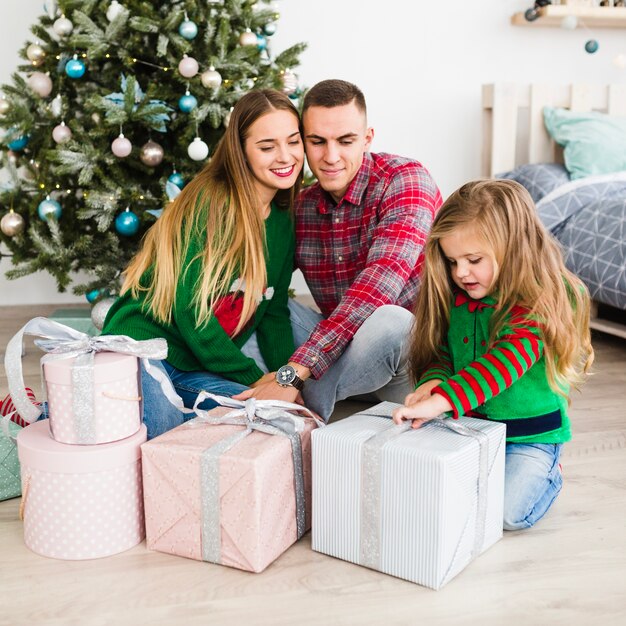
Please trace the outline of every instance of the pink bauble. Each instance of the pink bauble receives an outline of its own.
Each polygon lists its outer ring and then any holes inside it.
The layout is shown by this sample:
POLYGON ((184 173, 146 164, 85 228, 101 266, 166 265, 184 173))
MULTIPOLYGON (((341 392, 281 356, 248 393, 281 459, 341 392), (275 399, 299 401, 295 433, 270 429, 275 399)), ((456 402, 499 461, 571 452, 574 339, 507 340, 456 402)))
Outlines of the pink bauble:
POLYGON ((120 158, 124 158, 128 156, 132 151, 132 145, 130 141, 124 137, 124 136, 121 132, 120 135, 113 141, 111 145, 111 149, 114 155, 120 158))
POLYGON ((52 134, 54 141, 59 144, 63 144, 70 140, 72 136, 72 133, 69 127, 64 124, 66 123, 62 123, 53 128, 52 134))
POLYGON ((185 55, 183 59, 179 62, 178 68, 179 72, 183 77, 190 78, 194 77, 199 71, 199 65, 197 61, 193 58, 185 55))
POLYGON ((48 75, 41 72, 33 72, 29 77, 27 81, 30 88, 37 94, 42 97, 46 97, 50 95, 53 87, 52 81, 48 75))

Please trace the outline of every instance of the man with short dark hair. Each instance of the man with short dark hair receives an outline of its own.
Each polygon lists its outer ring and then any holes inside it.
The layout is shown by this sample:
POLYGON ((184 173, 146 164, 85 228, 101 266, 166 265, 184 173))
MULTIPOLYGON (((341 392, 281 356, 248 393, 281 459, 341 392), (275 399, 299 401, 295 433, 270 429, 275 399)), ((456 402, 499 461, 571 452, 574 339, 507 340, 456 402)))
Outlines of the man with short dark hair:
POLYGON ((389 154, 368 152, 375 132, 368 126, 365 99, 359 87, 342 80, 324 80, 310 89, 303 103, 304 142, 308 163, 318 182, 303 191, 296 204, 296 265, 301 269, 321 314, 295 302, 289 302, 297 348, 289 363, 279 369, 275 378, 238 397, 277 398, 294 401, 302 389, 306 405, 328 421, 336 401, 352 396, 370 394, 376 399, 402 402, 410 390, 404 348, 413 318, 411 312, 419 285, 419 275, 423 260, 423 247, 436 212, 442 201, 439 190, 427 170, 417 161, 389 154))

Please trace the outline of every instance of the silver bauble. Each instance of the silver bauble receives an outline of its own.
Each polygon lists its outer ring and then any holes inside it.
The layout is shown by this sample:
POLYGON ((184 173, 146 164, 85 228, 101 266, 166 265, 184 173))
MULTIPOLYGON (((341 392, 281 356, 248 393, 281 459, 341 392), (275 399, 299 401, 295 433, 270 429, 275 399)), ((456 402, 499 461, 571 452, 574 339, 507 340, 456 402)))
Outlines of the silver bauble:
POLYGON ((157 166, 162 162, 164 155, 164 150, 159 144, 151 140, 142 146, 140 153, 140 159, 146 166, 153 167, 157 166))
POLYGON ((250 30, 251 29, 246 29, 240 36, 239 41, 240 45, 245 46, 257 46, 258 41, 257 39, 257 35, 250 30))
POLYGON ((41 72, 33 72, 27 80, 27 83, 33 92, 44 98, 50 95, 53 87, 52 81, 49 75, 41 72))
POLYGON ((40 66, 44 62, 46 55, 45 50, 37 43, 33 43, 28 46, 26 52, 27 58, 31 61, 32 65, 36 67, 40 66))
POLYGON ((282 90, 286 95, 290 95, 294 94, 297 90, 298 86, 298 80, 296 75, 290 70, 285 70, 283 74, 282 79, 283 86, 282 90))
POLYGON ((6 236, 11 237, 21 234, 24 230, 25 224, 23 217, 19 214, 11 210, 8 214, 4 215, 0 222, 0 229, 6 236))
POLYGON ((210 68, 201 74, 201 81, 204 87, 211 89, 218 89, 222 82, 222 77, 219 72, 218 73, 212 65, 210 68))
POLYGON ((68 126, 63 122, 53 129, 52 134, 54 141, 58 144, 63 144, 69 141, 72 137, 72 132, 68 126))
POLYGON ((4 98, 0 98, 0 115, 3 115, 9 111, 10 107, 10 105, 9 101, 4 98))
POLYGON ((115 298, 109 297, 96 302, 91 311, 91 320, 96 329, 101 331, 104 325, 105 320, 109 310, 115 301, 115 298))
POLYGON ((53 31, 60 37, 66 37, 70 35, 73 29, 73 23, 63 15, 55 21, 53 25, 53 31))
POLYGON ((60 94, 57 94, 50 104, 50 108, 52 112, 55 117, 60 117, 62 113, 63 102, 60 94))

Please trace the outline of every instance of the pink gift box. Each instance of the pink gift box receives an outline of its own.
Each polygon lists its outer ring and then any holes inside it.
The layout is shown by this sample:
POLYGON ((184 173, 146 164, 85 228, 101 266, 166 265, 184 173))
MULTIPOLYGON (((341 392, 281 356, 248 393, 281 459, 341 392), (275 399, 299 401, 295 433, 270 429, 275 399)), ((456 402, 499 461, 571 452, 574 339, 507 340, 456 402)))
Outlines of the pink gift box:
MULTIPOLYGON (((297 540, 296 509, 292 448, 288 437, 254 431, 219 457, 219 511, 213 512, 220 526, 219 564, 254 572, 261 572, 297 540)), ((186 423, 142 445, 142 454, 147 548, 203 561, 202 529, 203 519, 201 460, 204 451, 233 434, 245 430, 242 426, 206 424, 196 420, 186 423)), ((316 426, 312 419, 306 419, 304 430, 300 434, 306 505, 306 529, 310 529, 311 475, 310 433, 316 426)), ((230 409, 219 407, 208 412, 210 416, 224 416, 230 409)))
POLYGON ((71 358, 46 362, 43 366, 47 392, 51 434, 58 442, 70 444, 102 444, 120 440, 129 437, 138 431, 141 425, 140 391, 138 375, 138 357, 111 352, 99 352, 94 355, 93 414, 92 437, 82 441, 73 407, 72 366, 76 358, 71 358))
POLYGON ((21 466, 22 492, 22 512, 24 523, 24 539, 28 548, 43 556, 68 560, 77 560, 104 557, 127 550, 141 542, 144 537, 144 522, 141 477, 141 444, 147 440, 146 427, 142 425, 139 431, 131 437, 115 443, 92 446, 65 445, 56 441, 50 435, 48 420, 41 420, 21 430, 17 438, 18 453, 21 466))

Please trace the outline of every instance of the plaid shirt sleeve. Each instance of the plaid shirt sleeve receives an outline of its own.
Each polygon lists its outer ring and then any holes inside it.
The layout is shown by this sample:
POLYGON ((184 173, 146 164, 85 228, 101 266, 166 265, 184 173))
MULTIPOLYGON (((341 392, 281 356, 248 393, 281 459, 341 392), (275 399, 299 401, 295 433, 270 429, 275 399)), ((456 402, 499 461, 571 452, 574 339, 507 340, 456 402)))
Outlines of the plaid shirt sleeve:
POLYGON ((441 203, 441 197, 435 183, 426 170, 420 167, 408 166, 399 170, 390 182, 377 209, 378 221, 364 267, 356 277, 332 313, 315 327, 308 340, 298 348, 292 357, 293 361, 309 368, 313 378, 318 379, 342 354, 363 322, 381 305, 395 304, 405 285, 423 258, 423 248, 436 211, 441 203))

